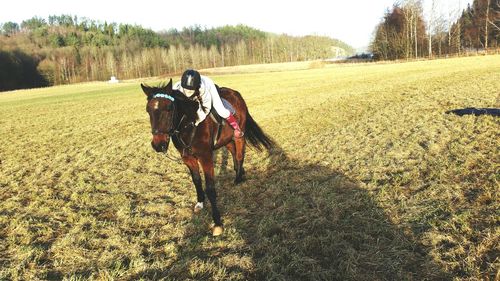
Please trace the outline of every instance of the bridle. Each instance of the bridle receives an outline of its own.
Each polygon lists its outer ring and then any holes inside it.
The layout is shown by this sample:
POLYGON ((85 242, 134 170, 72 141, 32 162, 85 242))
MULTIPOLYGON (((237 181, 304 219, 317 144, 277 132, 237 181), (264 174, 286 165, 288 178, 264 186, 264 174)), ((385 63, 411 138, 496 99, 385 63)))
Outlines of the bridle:
POLYGON ((157 93, 153 95, 151 99, 155 99, 162 98, 167 99, 171 101, 172 108, 171 112, 172 115, 170 119, 172 120, 170 123, 170 128, 167 129, 167 131, 161 131, 160 129, 156 129, 152 128, 152 134, 155 135, 161 135, 161 134, 170 136, 176 131, 175 128, 174 119, 176 112, 176 108, 175 99, 173 96, 166 94, 161 93, 157 93))
MULTIPOLYGON (((180 127, 183 122, 187 116, 183 114, 176 126, 175 122, 176 113, 176 107, 175 98, 170 95, 161 93, 157 93, 152 96, 152 99, 157 98, 163 98, 172 101, 172 107, 171 114, 172 114, 171 118, 170 127, 164 132, 158 129, 152 129, 152 135, 158 135, 162 134, 171 137, 176 136, 179 141, 183 147, 183 154, 190 153, 191 151, 191 145, 197 128, 193 122, 188 123, 181 128, 180 127), (194 130, 191 131, 190 137, 187 143, 181 138, 180 133, 190 127, 194 127, 194 130)), ((178 160, 176 159, 170 159, 173 160, 178 160)))

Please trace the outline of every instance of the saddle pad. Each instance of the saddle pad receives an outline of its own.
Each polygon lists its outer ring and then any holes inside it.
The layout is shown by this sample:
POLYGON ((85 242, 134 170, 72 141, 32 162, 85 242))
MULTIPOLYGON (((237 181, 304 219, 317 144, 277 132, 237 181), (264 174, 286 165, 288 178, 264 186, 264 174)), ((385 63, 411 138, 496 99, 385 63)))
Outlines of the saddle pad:
POLYGON ((225 99, 221 98, 223 104, 226 109, 228 109, 231 113, 232 114, 234 115, 236 112, 233 106, 225 99))
MULTIPOLYGON (((223 118, 219 116, 215 109, 212 107, 209 114, 216 123, 221 124, 224 122, 223 118)), ((236 112, 233 106, 226 100, 222 98, 221 99, 224 107, 228 110, 234 115, 236 112)))

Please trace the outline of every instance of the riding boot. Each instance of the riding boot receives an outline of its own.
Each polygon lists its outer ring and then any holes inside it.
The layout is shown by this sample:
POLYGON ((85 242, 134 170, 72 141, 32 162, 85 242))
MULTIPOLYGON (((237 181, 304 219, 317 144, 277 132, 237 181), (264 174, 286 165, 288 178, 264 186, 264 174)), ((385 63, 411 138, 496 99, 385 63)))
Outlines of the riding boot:
POLYGON ((240 128, 238 124, 236 119, 232 113, 230 113, 229 117, 226 119, 227 121, 231 126, 234 130, 234 136, 235 138, 239 138, 243 137, 244 133, 243 132, 240 128))

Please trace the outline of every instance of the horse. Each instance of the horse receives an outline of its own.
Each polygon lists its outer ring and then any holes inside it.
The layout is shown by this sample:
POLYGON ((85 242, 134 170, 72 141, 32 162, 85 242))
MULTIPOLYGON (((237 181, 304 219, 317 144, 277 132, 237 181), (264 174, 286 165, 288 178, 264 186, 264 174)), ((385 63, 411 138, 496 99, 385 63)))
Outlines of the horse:
POLYGON ((161 84, 155 88, 141 83, 141 87, 147 98, 146 110, 149 115, 152 135, 151 145, 156 152, 166 153, 171 139, 175 147, 180 154, 183 162, 189 169, 197 194, 197 202, 194 208, 195 214, 202 210, 206 194, 211 205, 213 222, 212 235, 217 236, 223 233, 222 219, 217 206, 215 184, 213 151, 225 146, 232 156, 236 175, 234 181, 235 185, 245 180, 245 172, 243 165, 245 154, 246 142, 259 151, 266 149, 269 153, 275 146, 275 142, 262 130, 249 113, 246 103, 239 92, 226 87, 218 88, 219 96, 228 102, 235 110, 235 116, 245 136, 238 138, 233 138, 233 130, 228 124, 216 122, 216 119, 208 116, 196 126, 197 112, 200 106, 199 102, 186 97, 182 92, 172 89, 172 78, 167 85, 161 84), (202 187, 199 165, 201 165, 205 179, 205 192, 202 187))

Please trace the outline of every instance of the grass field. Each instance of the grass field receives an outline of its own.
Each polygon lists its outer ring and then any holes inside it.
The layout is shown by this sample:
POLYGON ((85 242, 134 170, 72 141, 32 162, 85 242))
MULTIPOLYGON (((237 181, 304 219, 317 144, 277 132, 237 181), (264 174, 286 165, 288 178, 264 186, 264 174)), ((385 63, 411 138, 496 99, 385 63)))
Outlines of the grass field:
POLYGON ((239 90, 246 100, 254 119, 280 146, 270 155, 249 150, 246 158, 247 182, 234 187, 232 168, 226 150, 217 152, 217 187, 221 211, 225 222, 225 233, 216 239, 210 235, 210 209, 194 216, 195 191, 185 166, 153 152, 150 146, 150 128, 143 95, 138 82, 116 84, 94 83, 12 92, 0 95, 0 280, 285 280, 500 280, 500 204, 499 195, 500 163, 500 118, 489 116, 459 116, 444 114, 446 110, 468 107, 500 107, 500 58, 491 56, 380 65, 329 65, 294 71, 234 74, 213 77, 218 84, 239 90))

